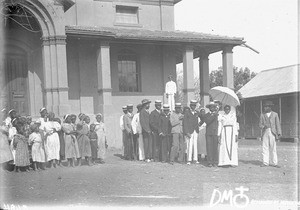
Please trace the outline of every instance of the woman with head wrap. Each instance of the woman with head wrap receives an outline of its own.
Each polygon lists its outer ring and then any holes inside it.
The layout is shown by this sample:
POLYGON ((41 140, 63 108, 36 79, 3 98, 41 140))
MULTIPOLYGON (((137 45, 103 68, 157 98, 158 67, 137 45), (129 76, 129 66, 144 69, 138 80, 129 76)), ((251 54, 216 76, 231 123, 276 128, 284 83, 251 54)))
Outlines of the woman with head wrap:
POLYGON ((100 159, 100 163, 104 163, 104 161, 106 150, 107 145, 106 138, 106 129, 104 123, 102 121, 102 115, 103 114, 99 113, 97 114, 96 115, 96 122, 94 124, 96 125, 95 130, 97 134, 98 138, 98 158, 100 159))

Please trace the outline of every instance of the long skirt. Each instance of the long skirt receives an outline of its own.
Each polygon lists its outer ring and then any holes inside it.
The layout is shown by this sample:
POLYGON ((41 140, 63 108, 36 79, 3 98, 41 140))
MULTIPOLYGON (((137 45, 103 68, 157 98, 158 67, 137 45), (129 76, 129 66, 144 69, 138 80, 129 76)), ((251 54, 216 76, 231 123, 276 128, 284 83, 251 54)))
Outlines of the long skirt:
POLYGON ((29 154, 27 142, 22 141, 18 141, 15 154, 15 164, 16 166, 20 166, 22 167, 30 165, 29 154))
POLYGON ((223 126, 222 132, 221 135, 221 143, 219 149, 219 166, 228 165, 233 165, 237 166, 238 164, 238 153, 237 151, 238 147, 234 133, 233 128, 233 126, 223 126))
POLYGON ((95 159, 98 157, 97 155, 98 151, 97 153, 98 147, 97 149, 98 145, 98 143, 95 139, 94 141, 90 141, 91 146, 91 150, 92 158, 95 159))
POLYGON ((3 135, 0 131, 0 163, 3 163, 7 162, 11 160, 13 160, 13 156, 9 145, 7 136, 4 133, 3 135))
POLYGON ((35 162, 46 162, 45 153, 44 146, 43 148, 43 143, 39 142, 35 142, 34 144, 33 142, 32 149, 32 160, 35 162))
POLYGON ((197 146, 198 154, 202 154, 207 155, 206 146, 206 127, 200 127, 199 130, 198 139, 197 146))
POLYGON ((69 135, 65 134, 65 158, 79 158, 80 156, 78 145, 78 143, 76 137, 73 135, 69 135))
POLYGON ((91 149, 90 140, 87 135, 81 134, 83 135, 78 136, 77 141, 78 141, 78 145, 79 149, 80 157, 91 157, 91 149))
POLYGON ((105 141, 105 136, 103 135, 98 135, 98 155, 97 153, 98 158, 104 159, 105 157, 106 152, 105 141))
POLYGON ((59 155, 60 149, 60 144, 59 137, 57 133, 50 134, 52 135, 47 136, 45 148, 47 157, 47 161, 54 160, 52 159, 60 160, 60 153, 59 155))

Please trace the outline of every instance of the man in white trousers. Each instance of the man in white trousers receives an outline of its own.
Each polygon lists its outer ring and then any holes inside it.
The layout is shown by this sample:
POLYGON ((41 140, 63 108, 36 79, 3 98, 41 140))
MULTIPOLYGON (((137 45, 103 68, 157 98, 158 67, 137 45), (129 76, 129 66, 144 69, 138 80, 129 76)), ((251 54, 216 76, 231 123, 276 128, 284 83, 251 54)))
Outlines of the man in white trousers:
POLYGON ((278 115, 276 112, 272 111, 272 107, 274 104, 270 101, 266 101, 264 104, 264 113, 261 114, 260 119, 259 126, 262 130, 262 141, 263 141, 262 145, 263 153, 263 164, 260 166, 263 167, 268 166, 268 165, 279 168, 278 163, 276 147, 276 140, 278 140, 281 135, 281 127, 278 115), (271 160, 269 160, 270 155, 271 156, 271 160))
POLYGON ((145 158, 144 151, 144 147, 142 133, 142 129, 140 123, 140 116, 139 118, 141 107, 142 109, 142 104, 138 104, 137 106, 138 112, 133 116, 132 123, 132 128, 134 136, 134 139, 137 140, 138 152, 138 156, 140 161, 144 160, 145 158))
POLYGON ((174 111, 175 107, 175 100, 174 98, 177 91, 177 87, 175 82, 171 79, 173 78, 172 75, 169 75, 169 80, 166 84, 165 89, 166 96, 168 101, 168 105, 169 105, 171 111, 174 111))
POLYGON ((194 163, 199 164, 198 159, 197 144, 197 140, 199 131, 198 120, 199 115, 197 111, 195 110, 197 102, 196 100, 191 100, 190 103, 190 110, 188 110, 184 113, 183 122, 183 132, 185 139, 187 143, 187 164, 190 165, 192 160, 192 155, 194 163))

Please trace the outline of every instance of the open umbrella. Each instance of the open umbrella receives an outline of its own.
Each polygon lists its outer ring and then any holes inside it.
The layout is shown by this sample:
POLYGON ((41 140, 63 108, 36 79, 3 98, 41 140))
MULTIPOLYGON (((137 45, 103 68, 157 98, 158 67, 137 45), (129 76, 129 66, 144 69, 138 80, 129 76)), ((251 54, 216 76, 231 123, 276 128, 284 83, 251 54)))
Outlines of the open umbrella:
POLYGON ((234 93, 234 91, 227 87, 219 86, 217 86, 210 89, 209 93, 214 100, 218 100, 219 101, 223 104, 230 105, 235 107, 241 104, 240 103, 238 96, 234 93))

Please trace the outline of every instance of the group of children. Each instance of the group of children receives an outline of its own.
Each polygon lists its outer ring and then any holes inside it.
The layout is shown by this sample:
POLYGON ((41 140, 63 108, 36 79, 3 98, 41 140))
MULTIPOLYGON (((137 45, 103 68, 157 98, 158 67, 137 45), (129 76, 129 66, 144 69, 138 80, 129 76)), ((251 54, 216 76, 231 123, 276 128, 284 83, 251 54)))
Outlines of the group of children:
POLYGON ((7 112, 4 108, 1 112, 3 122, 0 127, 1 147, 0 163, 2 164, 2 169, 9 164, 16 166, 14 169, 17 173, 21 167, 23 171, 36 170, 45 170, 46 166, 56 168, 57 165, 63 167, 62 161, 67 162, 67 166, 75 167, 75 165, 80 166, 84 158, 89 166, 99 163, 103 164, 104 162, 106 148, 108 147, 106 140, 106 130, 100 113, 95 116, 97 122, 90 124, 90 117, 82 113, 78 115, 79 122, 76 123, 77 116, 73 114, 64 115, 63 122, 51 112, 48 113, 46 108, 41 108, 40 113, 41 117, 34 122, 30 116, 18 116, 16 110, 12 109, 7 112))
POLYGON ((189 107, 182 107, 181 103, 175 103, 175 110, 170 110, 169 104, 164 104, 159 100, 155 100, 155 108, 151 113, 149 110, 151 101, 144 99, 141 104, 137 104, 137 113, 133 115, 133 104, 122 107, 124 114, 120 119, 120 125, 122 132, 124 151, 124 159, 129 160, 139 160, 149 162, 167 162, 173 165, 175 161, 181 163, 185 163, 189 165, 192 163, 198 164, 201 159, 206 159, 208 163, 208 167, 214 167, 222 165, 226 165, 237 166, 237 126, 235 113, 232 114, 230 105, 224 107, 229 110, 220 112, 220 104, 213 102, 205 106, 210 110, 207 114, 204 108, 196 109, 197 101, 191 99, 189 107), (222 156, 219 158, 219 144, 225 145, 225 149, 229 147, 236 151, 230 153, 230 158, 224 161, 224 156, 228 153, 221 151, 222 156), (231 132, 232 135, 224 137, 224 132, 225 128, 230 127, 231 131, 227 130, 227 133, 231 132), (233 117, 229 124, 224 123, 228 116, 233 117))

